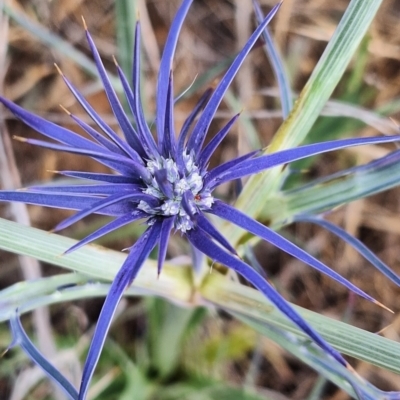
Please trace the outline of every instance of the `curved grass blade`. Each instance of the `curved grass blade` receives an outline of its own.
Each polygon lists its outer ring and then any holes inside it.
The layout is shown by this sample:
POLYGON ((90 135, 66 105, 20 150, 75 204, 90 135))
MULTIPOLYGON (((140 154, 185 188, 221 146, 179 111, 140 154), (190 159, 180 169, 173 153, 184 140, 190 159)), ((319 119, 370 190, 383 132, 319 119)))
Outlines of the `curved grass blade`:
POLYGON ((278 193, 276 199, 272 198, 268 201, 268 206, 263 209, 261 215, 263 219, 270 220, 273 227, 280 227, 289 223, 298 216, 324 213, 337 207, 348 203, 355 200, 376 194, 400 185, 400 150, 396 150, 388 155, 373 161, 367 164, 347 169, 323 178, 317 179, 303 186, 278 193))
POLYGON ((204 232, 198 229, 193 229, 187 232, 188 238, 192 244, 209 257, 235 271, 251 283, 281 311, 283 315, 296 325, 328 354, 344 366, 348 365, 340 353, 333 349, 291 306, 261 275, 250 266, 244 262, 239 258, 228 253, 208 238, 204 232))
POLYGON ((349 369, 345 368, 341 364, 333 362, 330 358, 313 344, 266 322, 261 322, 240 313, 234 312, 229 312, 234 316, 250 326, 267 337, 314 369, 320 374, 328 379, 349 394, 363 400, 398 400, 400 397, 400 392, 385 392, 372 385, 349 369))
MULTIPOLYGON (((325 104, 331 95, 347 67, 383 0, 351 0, 334 34, 312 74, 302 91, 290 115, 281 126, 265 153, 269 154, 281 150, 295 147, 305 139, 325 104)), ((280 188, 285 177, 282 173, 282 167, 272 169, 261 175, 251 177, 245 186, 236 203, 236 207, 252 217, 257 217, 264 205, 268 202, 268 198, 274 195, 280 188)), ((242 234, 237 229, 223 232, 232 243, 238 243, 242 234)))
POLYGON ((13 345, 18 344, 41 369, 64 390, 70 399, 74 400, 78 400, 78 392, 72 385, 35 347, 26 334, 22 326, 17 311, 10 320, 10 325, 13 337, 13 345))
MULTIPOLYGON (((98 246, 86 246, 67 256, 60 256, 66 249, 78 242, 62 236, 48 233, 34 228, 22 226, 10 221, 0 219, 0 249, 33 257, 45 262, 83 274, 91 283, 63 289, 64 284, 68 285, 68 280, 57 282, 58 277, 43 278, 43 282, 25 282, 17 284, 0 293, 0 321, 7 319, 15 312, 16 305, 21 304, 20 311, 27 312, 37 307, 75 299, 105 296, 110 286, 92 282, 111 281, 126 258, 124 253, 104 249, 98 246), (25 293, 29 293, 29 303, 24 305, 25 293), (43 297, 50 289, 53 294, 43 297)), ((396 342, 313 312, 294 306, 303 318, 322 334, 325 339, 340 351, 346 354, 373 364, 396 373, 400 373, 400 344, 396 342)), ((253 289, 231 281, 213 270, 197 288, 200 304, 239 312, 261 321, 265 321, 303 338, 303 333, 292 324, 260 293, 253 289)), ((188 266, 173 266, 168 262, 164 263, 163 272, 157 280, 157 264, 151 260, 146 260, 132 287, 127 290, 126 295, 151 294, 161 296, 179 304, 193 305, 193 285, 192 268, 188 266)))
POLYGON ((299 216, 294 219, 295 222, 307 222, 318 225, 331 232, 349 244, 362 256, 372 264, 376 268, 389 279, 397 285, 400 286, 400 277, 393 271, 359 240, 355 237, 336 225, 319 217, 307 216, 299 216))
POLYGON ((249 175, 257 174, 273 167, 284 164, 303 159, 311 156, 341 149, 375 143, 386 143, 395 142, 400 140, 400 135, 392 135, 394 136, 384 137, 354 138, 330 141, 301 146, 296 148, 284 150, 274 153, 261 156, 243 161, 239 168, 232 167, 231 169, 218 174, 215 172, 218 167, 208 173, 209 187, 214 188, 222 183, 226 182, 249 175))
MULTIPOLYGON (((270 33, 268 27, 266 27, 262 34, 265 44, 264 48, 271 64, 274 74, 278 84, 279 92, 279 97, 281 102, 283 118, 287 118, 292 108, 293 104, 292 95, 289 80, 281 57, 270 33)), ((253 7, 254 7, 258 24, 261 24, 264 18, 261 8, 257 0, 253 0, 253 7)))

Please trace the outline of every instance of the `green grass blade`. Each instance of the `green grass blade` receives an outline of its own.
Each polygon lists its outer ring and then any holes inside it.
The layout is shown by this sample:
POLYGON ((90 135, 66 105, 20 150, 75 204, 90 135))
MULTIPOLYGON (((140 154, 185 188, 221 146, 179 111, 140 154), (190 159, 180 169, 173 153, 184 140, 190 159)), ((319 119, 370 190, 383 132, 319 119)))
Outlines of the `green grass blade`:
POLYGON ((132 72, 132 64, 133 60, 132 56, 133 46, 134 34, 138 13, 138 1, 124 0, 119 0, 115 2, 115 11, 116 15, 115 24, 117 36, 118 54, 119 63, 127 77, 130 77, 132 72))
POLYGON ((353 397, 357 398, 354 387, 358 389, 366 399, 383 400, 388 398, 386 394, 370 384, 366 381, 338 363, 333 362, 331 358, 321 350, 315 346, 308 340, 301 339, 282 330, 270 325, 242 315, 237 313, 231 313, 237 318, 241 320, 279 345, 286 350, 293 354, 305 363, 317 371, 318 373, 334 383, 353 397))
MULTIPOLYGON (((255 290, 233 282, 216 273, 210 274, 199 289, 199 293, 195 297, 190 268, 173 266, 167 262, 159 279, 156 278, 158 272, 154 261, 148 260, 127 294, 150 293, 164 297, 174 302, 189 305, 213 305, 231 312, 237 312, 261 322, 267 322, 281 329, 294 333, 300 337, 305 337, 298 329, 283 316, 259 293, 255 290)), ((76 241, 0 219, 0 249, 26 255, 87 275, 90 280, 111 281, 125 258, 124 254, 93 246, 87 246, 67 256, 60 255, 76 241)), ((343 323, 297 307, 302 316, 322 334, 328 342, 344 353, 400 374, 400 344, 343 323)), ((26 282, 27 293, 31 293, 27 307, 36 307, 82 297, 103 296, 107 293, 109 285, 88 283, 56 291, 44 296, 43 282, 53 282, 53 287, 60 282, 68 283, 69 277, 48 278, 39 284, 32 282, 26 282), (38 285, 37 298, 29 285, 38 285), (75 291, 82 291, 76 295, 75 291)), ((24 304, 25 297, 22 283, 6 290, 6 296, 2 293, 0 300, 13 299, 1 312, 13 312, 16 304, 24 304)), ((78 283, 82 277, 77 277, 78 283)))
MULTIPOLYGON (((341 322, 304 309, 300 307, 294 306, 299 313, 334 347, 345 354, 349 355, 394 372, 400 373, 400 343, 393 341, 341 322)), ((239 313, 246 317, 251 318, 261 323, 268 323, 275 327, 294 334, 300 338, 305 338, 304 334, 288 320, 260 293, 250 288, 233 283, 221 275, 214 273, 205 280, 201 289, 201 294, 206 301, 229 312, 239 313)))
MULTIPOLYGON (((260 323, 260 321, 244 316, 238 313, 232 313, 233 316, 240 320, 276 343, 281 347, 294 355, 303 361, 303 362, 316 370, 318 374, 325 377, 352 396, 355 395, 354 391, 349 383, 327 369, 320 363, 315 362, 314 357, 321 361, 329 359, 323 352, 319 351, 315 347, 311 350, 311 343, 306 340, 302 340, 295 336, 288 334, 287 332, 272 326, 267 323, 260 323)), ((350 372, 343 367, 342 368, 345 375, 350 375, 350 372)), ((335 365, 335 363, 331 361, 331 365, 335 365)))
MULTIPOLYGON (((284 120, 288 116, 293 106, 293 100, 288 75, 281 57, 267 26, 262 34, 262 36, 265 42, 264 48, 271 65, 276 80, 278 84, 280 102, 281 100, 282 113, 284 120)), ((264 16, 258 2, 254 1, 253 4, 255 8, 255 11, 258 24, 261 24, 264 16)))
POLYGON ((239 119, 237 123, 239 123, 243 132, 244 139, 251 150, 256 150, 262 147, 257 130, 252 121, 246 110, 243 110, 243 106, 238 98, 234 94, 232 90, 228 89, 225 95, 224 101, 226 102, 233 112, 235 114, 240 112, 241 114, 239 119))
POLYGON ((34 281, 22 281, 15 284, 0 291, 0 310, 2 311, 11 304, 17 305, 22 301, 20 300, 28 301, 32 298, 52 293, 62 288, 78 285, 81 285, 87 282, 89 278, 87 276, 77 273, 68 273, 45 278, 41 278, 34 281))
POLYGON ((340 80, 372 21, 383 0, 352 0, 349 5, 333 36, 294 106, 292 113, 275 136, 267 152, 272 152, 297 146, 305 139, 312 126, 320 114, 322 109, 340 80))
POLYGON ((157 371, 160 378, 165 379, 173 374, 178 365, 183 348, 183 341, 190 322, 194 315, 195 309, 191 308, 180 308, 162 299, 156 298, 151 298, 146 300, 148 324, 148 343, 151 356, 152 365, 157 371))
MULTIPOLYGON (((27 227, 0 218, 0 249, 13 252, 18 254, 30 256, 38 259, 94 278, 98 280, 111 281, 126 258, 125 254, 96 246, 90 245, 64 256, 63 252, 77 242, 71 239, 39 230, 31 227, 27 227)), ((135 281, 134 287, 181 302, 191 298, 192 283, 191 278, 191 269, 183 266, 177 268, 168 263, 165 264, 161 275, 158 280, 156 262, 147 259, 135 281)))
MULTIPOLYGON (((266 152, 270 153, 296 146, 306 138, 311 128, 342 76, 383 0, 352 0, 349 5, 332 38, 308 81, 294 105, 293 109, 276 134, 266 152)), ((270 170, 249 179, 237 201, 237 207, 241 210, 254 217, 258 216, 269 196, 276 192, 282 181, 281 167, 270 170)), ((223 230, 232 243, 237 243, 243 234, 236 229, 223 230)))
MULTIPOLYGON (((43 278, 41 284, 48 284, 49 288, 43 296, 39 291, 35 293, 36 287, 33 282, 22 282, 15 285, 25 284, 30 293, 30 297, 26 297, 23 293, 14 293, 10 302, 0 291, 0 322, 9 320, 18 308, 18 313, 23 314, 29 312, 41 307, 78 300, 95 298, 100 297, 106 297, 110 288, 110 284, 92 282, 86 277, 86 283, 79 282, 79 285, 65 288, 53 287, 50 285, 54 282, 49 282, 49 278, 43 278), (53 289, 52 293, 50 289, 53 289)), ((125 291, 124 295, 133 297, 154 295, 153 291, 146 290, 138 286, 132 286, 125 291)), ((14 285, 9 288, 14 290, 14 285)))
POLYGON ((315 180, 315 181, 295 189, 284 191, 279 193, 276 198, 270 201, 261 214, 261 218, 266 220, 271 221, 271 226, 278 228, 285 224, 290 223, 297 215, 313 215, 322 213, 333 209, 339 206, 361 198, 376 194, 400 185, 400 151, 397 151, 365 165, 342 171, 322 179, 315 180))

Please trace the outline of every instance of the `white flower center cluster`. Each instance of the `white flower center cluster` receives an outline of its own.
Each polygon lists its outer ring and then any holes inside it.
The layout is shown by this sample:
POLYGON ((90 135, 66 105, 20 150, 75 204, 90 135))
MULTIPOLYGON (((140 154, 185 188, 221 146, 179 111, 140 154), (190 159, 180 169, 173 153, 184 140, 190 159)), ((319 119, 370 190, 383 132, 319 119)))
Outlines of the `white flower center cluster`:
POLYGON ((212 205, 214 200, 209 191, 203 190, 203 179, 197 166, 194 162, 194 154, 187 154, 186 151, 183 155, 185 173, 180 174, 177 164, 173 159, 160 157, 158 160, 152 160, 147 162, 147 169, 151 174, 153 178, 151 184, 147 184, 147 188, 143 192, 163 201, 161 205, 157 207, 153 207, 144 201, 140 201, 138 208, 151 215, 171 216, 176 215, 175 228, 183 232, 192 229, 194 224, 182 205, 183 194, 189 190, 193 196, 189 203, 192 214, 196 214, 199 209, 209 209, 212 205), (155 177, 155 172, 165 169, 166 173, 167 185, 169 190, 163 190, 155 177))

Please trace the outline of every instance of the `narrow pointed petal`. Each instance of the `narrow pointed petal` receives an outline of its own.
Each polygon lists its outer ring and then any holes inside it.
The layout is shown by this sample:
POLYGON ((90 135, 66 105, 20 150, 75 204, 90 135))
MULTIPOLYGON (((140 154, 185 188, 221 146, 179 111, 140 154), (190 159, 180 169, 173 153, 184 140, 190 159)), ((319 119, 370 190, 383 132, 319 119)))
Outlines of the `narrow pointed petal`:
POLYGON ((229 132, 231 128, 236 121, 240 115, 240 113, 234 116, 212 139, 205 147, 201 152, 199 158, 198 164, 201 169, 205 168, 210 159, 212 155, 219 145, 229 132))
POLYGON ((56 226, 53 230, 54 232, 59 231, 66 228, 82 219, 87 216, 94 213, 98 212, 108 207, 119 203, 128 200, 131 202, 138 202, 141 200, 145 201, 149 204, 158 205, 158 201, 153 197, 145 194, 141 192, 133 193, 129 193, 112 195, 93 204, 89 207, 81 210, 74 215, 66 219, 56 226))
POLYGON ((173 188, 172 184, 168 181, 167 169, 161 169, 154 172, 154 177, 162 193, 168 198, 173 198, 174 196, 173 188))
POLYGON ((214 171, 210 171, 214 178, 210 181, 209 188, 213 188, 225 182, 261 172, 270 168, 295 161, 312 156, 341 149, 369 144, 375 144, 388 143, 400 141, 400 135, 395 135, 391 136, 358 138, 345 139, 318 143, 280 151, 275 153, 265 155, 243 162, 239 168, 233 168, 230 170, 226 170, 218 175, 214 171))
POLYGON ((145 168, 141 164, 137 163, 133 160, 129 163, 122 162, 122 160, 117 161, 105 160, 96 159, 97 161, 110 168, 114 171, 120 174, 130 176, 131 180, 140 181, 143 176, 143 180, 147 180, 148 176, 145 168), (134 166, 135 170, 134 171, 132 167, 132 162, 134 166), (136 171, 140 171, 138 175, 136 171))
POLYGON ((134 183, 136 181, 133 177, 120 175, 111 174, 97 173, 88 172, 72 171, 67 170, 63 171, 56 171, 56 173, 61 175, 79 179, 83 179, 88 180, 106 182, 116 184, 130 183, 134 183))
MULTIPOLYGON (((124 90, 125 97, 133 117, 134 117, 136 123, 137 123, 136 118, 135 107, 134 94, 124 73, 120 66, 116 62, 117 71, 124 90)), ((146 153, 141 142, 139 132, 135 131, 136 135, 125 134, 126 140, 142 157, 146 157, 146 153)))
POLYGON ((186 138, 191 126, 209 99, 213 90, 212 88, 208 88, 202 95, 197 103, 184 122, 181 129, 178 140, 179 144, 179 148, 182 152, 184 148, 184 142, 186 138))
POLYGON ((158 277, 160 274, 166 257, 167 251, 168 243, 172 228, 173 228, 176 216, 171 216, 173 217, 165 218, 162 222, 160 233, 159 248, 157 271, 158 277))
POLYGON ((209 212, 218 216, 240 227, 272 244, 280 249, 328 276, 335 280, 353 292, 370 301, 378 305, 378 302, 370 296, 336 272, 331 269, 321 262, 276 232, 258 222, 232 207, 218 200, 214 202, 212 209, 209 212))
POLYGON ((210 187, 214 188, 214 187, 219 185, 219 183, 215 185, 218 180, 220 176, 223 176, 232 169, 237 168, 242 168, 238 165, 245 161, 250 159, 257 155, 261 150, 256 150, 249 153, 219 165, 210 171, 205 174, 204 181, 204 187, 210 187))
POLYGON ((83 239, 67 250, 64 254, 68 254, 97 239, 121 227, 133 222, 147 217, 147 214, 140 211, 133 211, 132 213, 124 215, 120 217, 101 227, 101 228, 90 234, 83 239))
POLYGON ((189 241, 191 250, 191 255, 193 268, 195 272, 196 273, 200 273, 204 258, 205 255, 189 241))
MULTIPOLYGON (((52 193, 53 194, 46 193, 23 191, 0 191, 0 201, 9 201, 22 202, 27 204, 38 205, 48 207, 73 210, 82 210, 91 207, 99 201, 98 197, 83 196, 77 195, 64 195, 52 193)), ((132 211, 133 207, 131 203, 127 202, 126 202, 104 208, 97 213, 100 214, 114 216, 118 216, 132 211)))
POLYGON ((164 134, 164 140, 162 150, 164 157, 168 158, 171 157, 176 159, 176 143, 174 123, 174 118, 173 114, 174 108, 173 88, 173 84, 172 71, 169 78, 168 93, 167 99, 165 119, 164 134))
POLYGON ((187 232, 187 236, 192 244, 210 258, 234 270, 246 279, 252 284, 282 312, 289 319, 304 332, 325 351, 346 367, 347 363, 343 358, 340 353, 334 349, 294 310, 291 306, 257 271, 237 257, 230 254, 217 245, 211 240, 201 231, 196 228, 187 232))
POLYGON ((75 193, 73 194, 90 195, 110 195, 128 191, 132 192, 137 192, 141 190, 140 186, 133 184, 98 184, 100 185, 92 184, 82 184, 78 185, 48 185, 32 186, 27 188, 28 191, 38 191, 42 193, 51 193, 68 194, 75 193))
POLYGON ((106 148, 112 152, 124 155, 125 153, 114 143, 108 139, 98 132, 88 124, 83 121, 70 112, 69 115, 74 121, 76 123, 88 134, 101 145, 106 148))
POLYGON ((192 190, 188 190, 183 193, 181 204, 185 212, 189 215, 191 219, 195 220, 195 209, 193 203, 194 198, 193 193, 190 191, 192 190))
POLYGON ((138 21, 135 28, 134 47, 133 74, 134 115, 138 126, 138 132, 143 143, 142 144, 149 158, 158 158, 159 153, 156 144, 148 126, 145 118, 141 102, 140 89, 140 24, 138 21))
POLYGON ((196 221, 197 223, 197 227, 203 231, 233 254, 237 256, 237 252, 236 251, 230 244, 208 220, 202 213, 200 213, 196 215, 197 219, 196 221))
POLYGON ((148 171, 144 166, 137 162, 132 159, 111 152, 105 149, 102 149, 102 152, 95 151, 61 145, 35 139, 19 139, 22 141, 34 145, 50 149, 79 155, 88 156, 100 161, 104 164, 109 160, 120 164, 126 168, 130 168, 131 173, 136 175, 137 177, 141 177, 145 180, 151 180, 151 177, 148 171))
MULTIPOLYGON (((131 123, 127 117, 107 75, 107 73, 102 62, 100 55, 90 34, 86 28, 86 33, 87 39, 101 79, 104 86, 107 97, 112 110, 123 133, 127 136, 133 137, 138 135, 134 129, 131 123)), ((131 157, 137 161, 141 159, 136 149, 132 149, 129 145, 125 144, 123 148, 131 157)))
POLYGON ((189 151, 193 149, 200 149, 202 146, 210 125, 221 102, 228 88, 232 82, 242 64, 263 31, 279 9, 281 2, 273 7, 269 14, 253 33, 243 48, 239 53, 222 79, 214 91, 202 114, 194 128, 188 143, 188 147, 189 151))
POLYGON ((114 314, 125 289, 130 285, 135 278, 145 260, 156 245, 160 232, 160 221, 149 227, 146 231, 131 249, 127 258, 112 283, 108 294, 103 305, 89 350, 85 363, 83 373, 78 400, 85 400, 91 379, 103 348, 114 314))
POLYGON ((14 343, 19 345, 29 356, 47 375, 63 389, 70 399, 74 400, 78 400, 78 392, 68 380, 44 357, 34 345, 26 334, 23 328, 18 315, 17 312, 10 318, 10 326, 14 343))
POLYGON ((212 92, 211 87, 205 91, 194 108, 184 122, 178 138, 177 153, 177 160, 179 168, 182 170, 184 169, 184 165, 183 156, 185 141, 191 127, 196 118, 197 117, 209 98, 212 92))
POLYGON ((184 0, 178 10, 170 28, 161 59, 157 84, 157 98, 156 123, 159 149, 163 148, 164 135, 163 131, 166 112, 166 107, 168 95, 168 85, 170 72, 173 68, 172 64, 178 39, 182 26, 193 0, 184 0))
POLYGON ((33 129, 50 138, 59 142, 70 146, 97 152, 103 152, 104 148, 93 142, 65 128, 59 126, 40 117, 25 110, 19 106, 0 96, 0 102, 12 112, 20 120, 33 129))
POLYGON ((352 235, 351 235, 341 228, 332 223, 321 218, 309 216, 299 216, 294 220, 300 222, 309 222, 320 226, 328 230, 349 244, 363 256, 367 260, 388 278, 398 286, 400 286, 400 276, 393 271, 359 240, 352 235))
POLYGON ((108 137, 125 153, 134 159, 138 162, 140 162, 140 156, 139 158, 135 155, 135 151, 122 139, 110 128, 93 108, 89 103, 72 84, 60 70, 60 73, 65 83, 78 102, 86 112, 104 133, 108 137))

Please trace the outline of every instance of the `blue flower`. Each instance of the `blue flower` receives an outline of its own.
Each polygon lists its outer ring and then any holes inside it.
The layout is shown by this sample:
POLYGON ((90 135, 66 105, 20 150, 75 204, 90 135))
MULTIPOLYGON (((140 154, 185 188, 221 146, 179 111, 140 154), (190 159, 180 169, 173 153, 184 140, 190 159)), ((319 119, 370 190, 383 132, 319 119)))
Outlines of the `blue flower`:
MULTIPOLYGON (((108 77, 92 38, 87 31, 87 38, 111 107, 125 138, 121 139, 102 119, 65 76, 61 74, 67 86, 97 126, 96 130, 72 114, 68 114, 93 140, 88 139, 28 112, 4 98, 0 100, 12 113, 26 124, 54 141, 56 143, 33 139, 23 139, 28 143, 55 150, 87 156, 114 170, 115 174, 63 171, 63 175, 81 180, 88 180, 91 184, 36 186, 23 191, 0 191, 0 201, 17 201, 44 206, 78 210, 76 214, 61 222, 54 230, 61 230, 93 213, 114 216, 114 220, 83 239, 66 252, 70 252, 112 231, 137 220, 144 220, 148 228, 130 249, 129 255, 114 279, 104 303, 86 360, 79 395, 61 376, 50 373, 64 388, 72 398, 85 399, 87 391, 117 306, 125 290, 133 281, 150 252, 158 245, 158 269, 160 274, 166 255, 168 239, 172 231, 178 231, 197 249, 213 260, 236 271, 265 295, 279 309, 325 351, 344 366, 348 363, 314 329, 310 327, 279 293, 255 270, 238 257, 235 250, 205 216, 209 213, 228 221, 269 242, 286 252, 336 280, 354 292, 371 301, 375 300, 319 261, 277 233, 229 205, 214 197, 213 192, 219 185, 257 173, 273 167, 318 154, 357 145, 400 141, 400 136, 346 139, 303 146, 266 155, 255 152, 245 155, 208 170, 209 159, 240 115, 235 116, 204 146, 204 141, 219 104, 245 58, 279 8, 279 3, 260 24, 239 53, 215 89, 206 91, 186 120, 179 134, 174 133, 174 100, 172 63, 180 29, 193 0, 183 0, 174 20, 165 45, 158 76, 156 120, 156 141, 146 123, 140 99, 140 23, 136 26, 134 46, 132 88, 116 62, 116 66, 135 124, 135 128, 125 113, 108 77)), ((46 361, 34 352, 21 333, 27 352, 47 371, 53 371, 46 361)), ((20 332, 22 328, 14 321, 12 325, 13 332, 20 332)))

